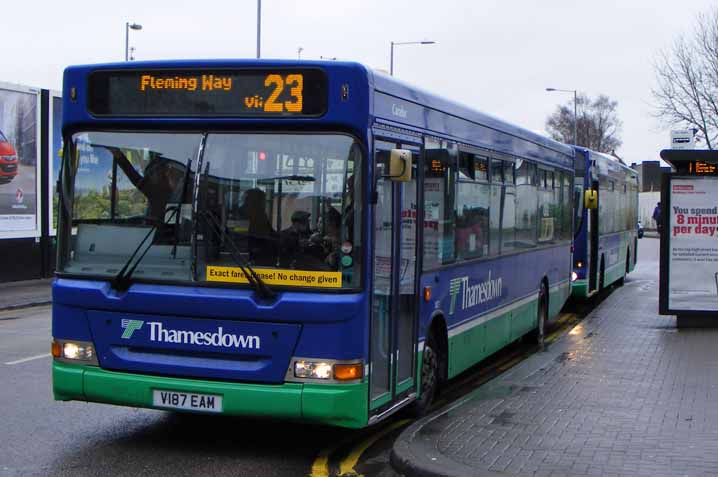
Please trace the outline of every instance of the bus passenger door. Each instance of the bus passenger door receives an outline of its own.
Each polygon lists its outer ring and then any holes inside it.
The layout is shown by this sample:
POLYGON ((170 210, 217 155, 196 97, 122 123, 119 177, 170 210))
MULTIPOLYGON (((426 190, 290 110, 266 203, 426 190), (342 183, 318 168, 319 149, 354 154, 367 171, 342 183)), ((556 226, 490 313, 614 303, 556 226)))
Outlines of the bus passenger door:
MULTIPOLYGON (((589 216, 587 225, 589 260, 589 266, 588 270, 589 276, 589 294, 596 290, 598 277, 599 235, 599 207, 587 210, 589 216)), ((591 181, 591 188, 597 191, 598 197, 598 203, 600 206, 600 194, 598 181, 591 181)))
POLYGON ((374 233, 373 282, 370 355, 370 416, 375 419, 391 411, 410 396, 415 388, 417 311, 416 270, 416 216, 417 196, 415 163, 419 156, 419 148, 377 140, 375 144, 377 201, 374 208, 372 228, 374 233), (408 182, 396 182, 382 176, 387 175, 390 150, 399 148, 411 150, 413 162, 412 180, 408 182))

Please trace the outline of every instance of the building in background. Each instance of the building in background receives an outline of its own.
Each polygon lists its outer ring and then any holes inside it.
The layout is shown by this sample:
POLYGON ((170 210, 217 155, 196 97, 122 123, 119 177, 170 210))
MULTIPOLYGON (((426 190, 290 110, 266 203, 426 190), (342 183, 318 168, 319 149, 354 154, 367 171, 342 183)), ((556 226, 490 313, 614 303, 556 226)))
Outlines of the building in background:
POLYGON ((670 166, 661 166, 659 161, 644 161, 641 163, 635 163, 631 164, 631 168, 638 172, 639 178, 639 192, 659 192, 661 187, 661 177, 664 172, 670 172, 670 166))

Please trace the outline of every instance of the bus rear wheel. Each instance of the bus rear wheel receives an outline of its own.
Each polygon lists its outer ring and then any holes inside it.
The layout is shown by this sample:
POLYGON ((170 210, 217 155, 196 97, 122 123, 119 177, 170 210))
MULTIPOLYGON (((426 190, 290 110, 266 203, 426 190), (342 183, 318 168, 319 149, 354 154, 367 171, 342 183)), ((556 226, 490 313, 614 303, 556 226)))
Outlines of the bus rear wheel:
POLYGON ((545 343, 545 334, 548 317, 548 292, 545 283, 541 282, 538 295, 537 326, 531 334, 531 340, 542 348, 545 343))
POLYGON ((420 382, 421 395, 414 402, 410 410, 411 414, 417 417, 425 415, 429 410, 439 387, 440 354, 433 333, 429 335, 425 344, 422 359, 420 382))

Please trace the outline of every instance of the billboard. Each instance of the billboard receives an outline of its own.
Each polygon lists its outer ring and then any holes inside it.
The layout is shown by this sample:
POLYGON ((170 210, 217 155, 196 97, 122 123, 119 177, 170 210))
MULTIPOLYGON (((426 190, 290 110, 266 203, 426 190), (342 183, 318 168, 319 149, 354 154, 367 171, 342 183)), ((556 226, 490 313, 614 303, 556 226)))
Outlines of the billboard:
POLYGON ((713 311, 718 310, 718 177, 693 177, 689 178, 673 177, 669 184, 670 205, 668 226, 663 233, 669 241, 668 260, 668 306, 669 310, 696 311, 713 311))
POLYGON ((38 219, 40 174, 38 165, 39 161, 39 114, 40 90, 0 82, 0 238, 38 237, 40 233, 38 219))
POLYGON ((50 235, 56 235, 57 225, 58 195, 57 184, 61 166, 63 142, 61 126, 62 126, 62 97, 60 92, 55 91, 51 91, 49 95, 49 119, 50 123, 48 147, 49 168, 48 195, 50 199, 49 218, 49 226, 48 228, 50 235))

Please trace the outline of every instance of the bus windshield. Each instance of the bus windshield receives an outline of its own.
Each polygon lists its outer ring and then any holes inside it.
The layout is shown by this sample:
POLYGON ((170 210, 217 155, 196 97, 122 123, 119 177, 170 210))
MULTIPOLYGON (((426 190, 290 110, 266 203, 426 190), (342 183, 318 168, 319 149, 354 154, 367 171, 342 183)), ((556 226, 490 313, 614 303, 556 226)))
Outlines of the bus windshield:
POLYGON ((85 132, 73 134, 71 152, 63 168, 63 204, 72 226, 63 224, 60 233, 71 238, 60 254, 59 270, 71 274, 113 277, 129 262, 138 263, 131 276, 139 280, 248 283, 239 262, 250 265, 268 285, 357 288, 361 251, 359 165, 361 153, 357 142, 349 135, 329 134, 85 132))

